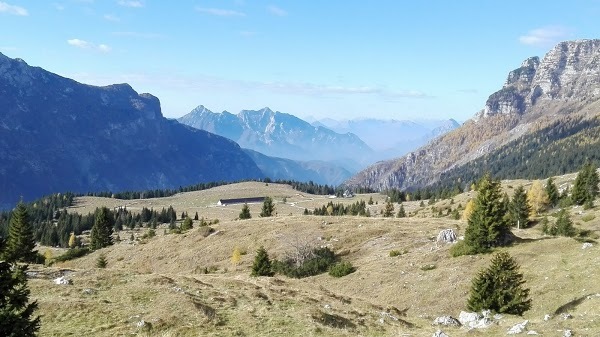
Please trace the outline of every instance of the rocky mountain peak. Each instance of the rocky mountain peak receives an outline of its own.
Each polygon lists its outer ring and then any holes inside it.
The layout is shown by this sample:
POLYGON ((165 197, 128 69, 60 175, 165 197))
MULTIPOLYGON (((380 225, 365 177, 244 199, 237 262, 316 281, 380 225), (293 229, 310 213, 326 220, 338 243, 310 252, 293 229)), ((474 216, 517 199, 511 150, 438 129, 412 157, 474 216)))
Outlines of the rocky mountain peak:
POLYGON ((540 101, 569 99, 574 100, 597 99, 600 95, 600 40, 583 40, 567 41, 559 43, 540 60, 538 57, 530 57, 523 62, 520 67, 510 72, 502 89, 490 95, 484 108, 476 115, 476 119, 499 114, 524 114, 533 106, 540 101))
POLYGON ((190 114, 197 115, 212 114, 213 112, 208 109, 204 106, 203 105, 199 105, 190 112, 190 114))

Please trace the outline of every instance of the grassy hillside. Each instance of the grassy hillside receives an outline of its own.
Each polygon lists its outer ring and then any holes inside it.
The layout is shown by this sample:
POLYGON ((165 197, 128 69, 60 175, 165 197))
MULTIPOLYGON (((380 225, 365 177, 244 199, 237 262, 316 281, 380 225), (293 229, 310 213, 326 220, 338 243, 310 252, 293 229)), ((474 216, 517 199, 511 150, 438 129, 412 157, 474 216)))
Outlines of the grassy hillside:
MULTIPOLYGON (((42 319, 41 336, 93 335, 98 336, 196 336, 203 335, 226 336, 430 336, 439 328, 431 325, 436 316, 449 315, 457 318, 461 310, 465 310, 471 279, 480 269, 487 266, 492 255, 450 257, 448 245, 434 242, 441 229, 452 228, 464 235, 466 221, 440 217, 431 208, 455 208, 474 196, 475 192, 467 192, 454 198, 421 207, 417 201, 404 203, 406 211, 416 215, 409 218, 302 216, 304 208, 313 209, 330 201, 327 197, 299 193, 284 185, 257 183, 242 183, 160 199, 123 201, 103 198, 80 198, 72 211, 89 211, 100 205, 114 207, 126 205, 131 211, 144 206, 158 208, 173 205, 178 211, 197 212, 207 219, 220 219, 211 232, 199 226, 183 234, 166 234, 162 227, 153 238, 141 238, 146 229, 120 232, 121 242, 81 258, 49 267, 31 266, 35 276, 29 283, 33 298, 39 302, 42 319), (249 276, 256 248, 264 246, 272 258, 282 258, 290 249, 290 242, 297 238, 330 248, 357 267, 356 272, 341 278, 334 278, 326 274, 302 279, 293 279, 283 276, 254 278, 249 276), (235 220, 242 205, 219 207, 215 205, 219 198, 248 197, 270 195, 276 202, 277 217, 259 219, 260 205, 251 205, 252 220, 235 220), (231 264, 231 256, 235 247, 246 253, 238 265, 231 264), (51 280, 61 274, 72 280, 73 285, 56 285, 51 280), (103 253, 109 262, 106 269, 95 268, 95 261, 103 253), (402 251, 400 256, 390 257, 391 250, 402 251), (132 232, 136 240, 128 240, 132 232)), ((582 249, 582 243, 574 239, 545 237, 538 227, 513 231, 522 241, 507 249, 520 265, 533 299, 532 309, 522 317, 504 315, 493 327, 470 333, 466 328, 440 327, 451 336, 503 336, 509 327, 526 319, 530 320, 528 328, 544 335, 563 335, 556 330, 571 329, 579 336, 600 335, 600 270, 600 254, 596 243, 590 248, 582 249), (558 310, 570 313, 573 318, 564 320, 554 313, 558 310), (554 316, 548 321, 543 321, 546 314, 554 316)), ((580 208, 569 208, 577 228, 590 230, 596 237, 600 232, 600 206, 585 211, 580 208)), ((331 201, 349 203, 372 197, 376 203, 370 206, 371 214, 376 215, 384 206, 384 195, 372 194, 331 201)), ((506 191, 530 181, 507 181, 502 185, 506 191)), ((557 186, 569 184, 575 176, 569 175, 557 178, 557 186)))

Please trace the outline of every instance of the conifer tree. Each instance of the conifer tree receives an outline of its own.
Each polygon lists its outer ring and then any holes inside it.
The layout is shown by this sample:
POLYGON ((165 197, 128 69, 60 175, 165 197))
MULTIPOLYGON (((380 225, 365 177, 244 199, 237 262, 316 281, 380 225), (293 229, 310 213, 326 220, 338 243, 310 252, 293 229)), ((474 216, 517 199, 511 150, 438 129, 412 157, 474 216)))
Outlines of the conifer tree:
POLYGON ((372 196, 371 195, 368 201, 368 205, 373 205, 374 203, 372 196))
POLYGON ((189 230, 193 228, 193 221, 190 217, 186 217, 181 226, 181 230, 184 231, 185 231, 189 230))
POLYGON ((250 209, 249 208, 246 202, 242 207, 242 209, 239 215, 239 219, 243 220, 244 219, 250 219, 251 217, 250 209))
POLYGON ((587 161, 581 169, 578 174, 573 187, 572 196, 572 201, 578 205, 582 205, 586 203, 592 203, 599 191, 598 187, 599 179, 597 171, 595 166, 591 162, 587 161))
POLYGON ((200 219, 199 218, 198 212, 195 212, 194 220, 196 221, 200 219))
POLYGON ((473 279, 470 296, 467 302, 468 310, 473 311, 490 310, 496 313, 504 313, 508 314, 521 315, 531 307, 531 300, 529 297, 529 290, 523 287, 524 283, 523 276, 519 271, 519 266, 507 252, 499 252, 492 257, 491 265, 486 269, 479 272, 477 276, 473 279))
POLYGON ((90 249, 95 250, 106 247, 113 244, 112 239, 113 228, 112 223, 111 225, 112 220, 109 209, 105 207, 103 207, 96 210, 95 221, 91 231, 90 249))
POLYGON ((272 270, 271 263, 270 258, 269 260, 268 254, 264 247, 261 246, 257 251, 253 264, 252 269, 251 276, 273 276, 274 274, 272 270))
POLYGON ((527 228, 529 221, 530 207, 523 186, 520 186, 515 189, 514 194, 512 200, 509 205, 509 218, 512 225, 518 228, 527 228))
POLYGON ((275 208, 272 198, 268 197, 265 197, 260 215, 260 217, 268 217, 272 216, 273 213, 275 208))
POLYGON ((510 230, 503 211, 502 198, 500 190, 500 183, 491 179, 490 175, 486 175, 480 182, 478 186, 478 194, 475 200, 473 212, 468 220, 468 225, 465 231, 465 237, 464 244, 469 248, 469 252, 473 254, 488 252, 490 248, 507 244, 512 240, 510 230))
POLYGON ((100 254, 96 261, 96 267, 99 268, 103 269, 106 268, 108 263, 104 254, 100 254))
POLYGON ((36 244, 32 226, 30 222, 28 212, 26 207, 21 201, 12 213, 9 224, 8 235, 2 254, 3 259, 9 262, 35 262, 37 253, 34 250, 36 244))
POLYGON ((27 266, 12 264, 5 261, 0 261, 0 336, 28 337, 35 336, 39 328, 41 318, 32 316, 37 307, 37 301, 29 302, 30 291, 27 287, 27 281, 26 274, 27 266))
POLYGON ((549 204, 551 207, 555 207, 558 203, 560 198, 560 195, 557 187, 552 177, 549 177, 547 181, 545 189, 546 193, 548 197, 549 204))
POLYGON ((384 217, 393 217, 394 213, 394 206, 390 199, 386 203, 383 214, 384 217))
POLYGON ((401 205, 400 203, 400 207, 398 212, 397 215, 398 218, 402 218, 406 217, 406 213, 404 208, 402 203, 401 205))

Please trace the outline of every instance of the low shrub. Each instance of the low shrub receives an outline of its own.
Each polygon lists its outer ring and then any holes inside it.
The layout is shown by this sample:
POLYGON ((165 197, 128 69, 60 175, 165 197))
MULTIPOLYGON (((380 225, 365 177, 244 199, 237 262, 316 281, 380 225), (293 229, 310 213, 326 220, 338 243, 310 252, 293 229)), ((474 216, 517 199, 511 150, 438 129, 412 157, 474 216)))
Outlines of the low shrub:
POLYGON ((84 248, 76 248, 70 249, 63 254, 54 258, 53 262, 62 262, 72 260, 86 255, 91 252, 90 251, 87 247, 82 247, 84 248))
POLYGON ((450 252, 453 257, 458 257, 464 255, 473 255, 474 253, 471 247, 470 247, 463 241, 459 241, 453 245, 450 249, 450 252))
POLYGON ((405 254, 409 252, 405 249, 403 250, 392 250, 389 252, 389 256, 392 257, 400 256, 405 254))
POLYGON ((356 270, 352 265, 350 262, 340 262, 331 266, 329 270, 329 275, 330 275, 334 277, 342 277, 352 273, 356 270))

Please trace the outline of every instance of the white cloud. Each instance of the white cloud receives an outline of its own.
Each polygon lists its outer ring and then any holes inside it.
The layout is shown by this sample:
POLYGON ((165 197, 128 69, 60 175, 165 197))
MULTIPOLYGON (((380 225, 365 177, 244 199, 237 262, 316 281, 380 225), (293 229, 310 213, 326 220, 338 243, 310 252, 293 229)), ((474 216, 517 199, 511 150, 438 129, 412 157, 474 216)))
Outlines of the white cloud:
POLYGON ((163 38, 166 36, 165 35, 157 33, 147 33, 128 31, 122 31, 118 32, 113 32, 112 34, 116 36, 127 37, 135 38, 148 39, 158 39, 163 38))
POLYGON ((217 16, 228 17, 242 17, 246 16, 246 14, 242 12, 231 10, 226 9, 212 8, 196 7, 195 10, 201 13, 206 14, 217 16))
POLYGON ((111 14, 105 14, 103 17, 105 20, 115 22, 120 22, 120 18, 115 15, 111 14))
POLYGON ((150 73, 139 74, 133 73, 116 75, 80 74, 72 75, 81 82, 102 85, 125 82, 140 85, 159 85, 173 90, 184 91, 188 90, 197 91, 215 90, 228 93, 240 91, 244 92, 258 90, 278 94, 315 97, 352 96, 358 97, 369 96, 379 97, 385 100, 408 99, 427 99, 433 97, 418 90, 391 90, 384 87, 362 86, 334 86, 306 83, 249 81, 226 79, 216 77, 199 75, 193 76, 181 74, 168 74, 150 73))
POLYGON ((111 51, 111 47, 105 44, 101 44, 97 45, 93 43, 84 40, 78 39, 69 39, 71 40, 67 40, 67 43, 72 46, 79 48, 88 50, 92 50, 104 53, 107 53, 111 51))
POLYGON ((286 16, 288 15, 287 11, 284 10, 276 6, 275 6, 272 5, 267 7, 267 11, 272 14, 276 16, 280 16, 281 17, 286 16))
POLYGON ((4 13, 13 15, 22 16, 27 16, 29 15, 28 11, 24 8, 19 6, 9 4, 4 2, 0 2, 0 13, 4 13))
POLYGON ((565 27, 559 26, 546 26, 531 30, 526 34, 519 37, 519 42, 526 45, 530 45, 540 47, 545 47, 552 46, 565 39, 570 35, 571 30, 565 27))
POLYGON ((54 6, 56 10, 61 11, 63 11, 65 8, 65 6, 59 3, 53 3, 53 7, 54 6))
POLYGON ((119 5, 124 7, 139 8, 140 8, 144 7, 144 3, 143 1, 131 0, 118 0, 117 3, 119 5))

